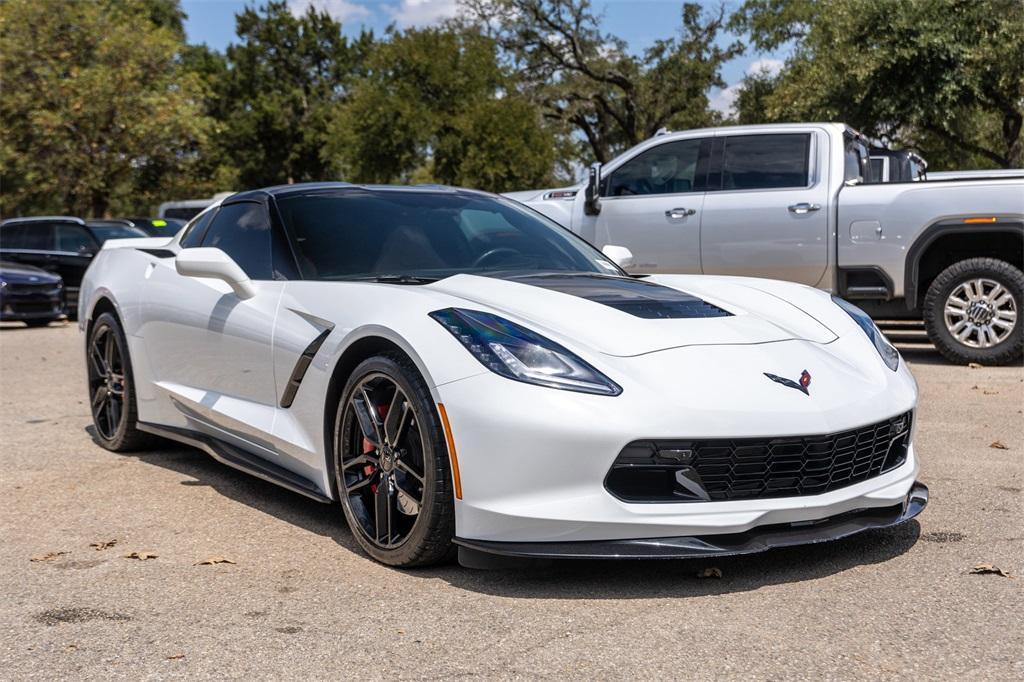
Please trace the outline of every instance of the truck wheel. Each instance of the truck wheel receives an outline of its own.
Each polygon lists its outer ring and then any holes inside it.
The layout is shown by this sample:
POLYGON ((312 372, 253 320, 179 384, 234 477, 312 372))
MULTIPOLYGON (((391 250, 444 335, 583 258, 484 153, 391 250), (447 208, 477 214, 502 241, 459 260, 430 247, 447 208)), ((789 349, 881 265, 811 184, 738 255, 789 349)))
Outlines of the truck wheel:
POLYGON ((923 305, 923 315, 928 336, 942 355, 951 361, 963 364, 972 362, 987 365, 1004 365, 1019 359, 1024 349, 1024 324, 1020 321, 1024 306, 1024 272, 1007 262, 991 258, 972 258, 955 263, 940 273, 929 286, 923 305))

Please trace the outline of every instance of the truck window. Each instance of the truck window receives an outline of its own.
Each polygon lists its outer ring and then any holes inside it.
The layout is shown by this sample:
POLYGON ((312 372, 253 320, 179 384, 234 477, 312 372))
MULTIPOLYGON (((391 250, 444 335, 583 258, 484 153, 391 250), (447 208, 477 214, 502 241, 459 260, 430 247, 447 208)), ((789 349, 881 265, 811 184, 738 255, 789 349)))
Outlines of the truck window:
POLYGON ((731 136, 725 138, 722 166, 722 190, 768 189, 806 187, 809 183, 809 160, 810 134, 795 134, 731 136))
POLYGON ((665 143, 644 151, 615 170, 603 183, 602 196, 625 196, 671 194, 705 191, 706 163, 699 162, 707 156, 707 145, 702 158, 702 139, 689 139, 665 143))
POLYGON ((0 247, 8 249, 15 249, 49 251, 54 249, 54 225, 49 223, 29 222, 31 223, 11 224, 5 226, 0 234, 0 247))

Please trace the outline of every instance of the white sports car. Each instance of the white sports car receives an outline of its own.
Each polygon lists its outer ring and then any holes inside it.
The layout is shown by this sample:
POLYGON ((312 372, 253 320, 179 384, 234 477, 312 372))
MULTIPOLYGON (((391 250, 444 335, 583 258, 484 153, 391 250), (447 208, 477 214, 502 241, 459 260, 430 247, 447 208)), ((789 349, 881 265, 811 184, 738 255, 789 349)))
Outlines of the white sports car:
POLYGON ((852 305, 809 287, 768 280, 703 276, 629 276, 617 265, 629 252, 609 246, 607 256, 539 214, 512 201, 486 193, 439 187, 361 186, 329 183, 291 185, 235 194, 196 217, 176 237, 108 241, 81 283, 80 314, 96 439, 111 451, 142 448, 154 434, 199 446, 222 462, 325 503, 340 502, 355 537, 372 558, 398 567, 431 564, 457 553, 465 565, 485 565, 497 555, 508 557, 657 558, 737 554, 828 539, 907 521, 928 502, 912 442, 917 388, 911 373, 869 318, 852 305))

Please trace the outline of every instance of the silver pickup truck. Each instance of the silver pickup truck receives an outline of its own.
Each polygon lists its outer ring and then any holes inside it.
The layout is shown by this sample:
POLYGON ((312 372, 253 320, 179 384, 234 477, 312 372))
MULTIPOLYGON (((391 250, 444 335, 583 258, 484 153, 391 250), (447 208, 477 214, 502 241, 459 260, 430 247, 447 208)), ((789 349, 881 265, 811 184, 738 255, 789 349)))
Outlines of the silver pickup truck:
POLYGON ((726 127, 661 134, 631 149, 605 165, 592 167, 588 180, 578 186, 509 193, 600 247, 626 247, 606 250, 620 255, 629 271, 639 273, 698 273, 763 277, 800 282, 854 300, 875 317, 924 319, 930 339, 945 356, 960 363, 1006 364, 1020 359, 1024 344, 1024 170, 1013 176, 968 177, 942 181, 870 182, 869 145, 863 136, 841 123, 816 123, 726 127))

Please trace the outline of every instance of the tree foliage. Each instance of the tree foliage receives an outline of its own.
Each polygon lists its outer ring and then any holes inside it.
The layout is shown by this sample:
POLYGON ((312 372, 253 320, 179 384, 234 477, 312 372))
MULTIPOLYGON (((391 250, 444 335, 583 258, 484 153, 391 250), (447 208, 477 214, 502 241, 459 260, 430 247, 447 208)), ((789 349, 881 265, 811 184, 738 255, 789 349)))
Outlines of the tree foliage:
POLYGON ((344 99, 373 35, 364 33, 352 42, 342 34, 341 25, 327 14, 310 7, 304 15, 295 17, 284 1, 273 1, 260 8, 247 7, 236 16, 238 41, 227 47, 223 71, 207 58, 197 59, 196 66, 217 78, 211 112, 220 123, 215 152, 228 164, 237 170, 239 189, 284 183, 329 179, 329 164, 322 158, 321 149, 327 142, 327 129, 334 110, 344 99))
POLYGON ((0 141, 0 173, 4 187, 0 205, 5 215, 39 212, 65 212, 94 216, 155 201, 189 174, 210 130, 210 120, 202 114, 201 103, 206 93, 200 80, 175 67, 179 41, 172 21, 161 26, 150 21, 155 4, 141 0, 60 2, 39 0, 7 0, 0 5, 0 71, 5 79, 0 114, 3 135, 0 141))
POLYGON ((334 162, 342 178, 359 182, 437 182, 500 191, 530 186, 547 181, 552 165, 552 141, 536 109, 516 92, 514 80, 499 64, 494 41, 476 31, 434 28, 391 33, 374 46, 366 62, 364 77, 356 83, 347 102, 338 110, 323 154, 334 162))
POLYGON ((933 169, 952 166, 1013 167, 1024 165, 1021 130, 1024 113, 1024 4, 1018 0, 845 0, 818 3, 810 0, 749 0, 739 13, 757 44, 770 47, 787 37, 797 40, 794 53, 777 81, 757 84, 761 94, 740 102, 740 120, 750 120, 755 105, 768 120, 842 120, 869 134, 923 150, 933 169))
POLYGON ((589 158, 607 162, 616 152, 650 137, 662 127, 683 128, 712 124, 714 117, 708 106, 708 89, 726 86, 720 77, 721 66, 743 50, 738 43, 723 47, 716 44, 724 23, 724 9, 707 16, 696 3, 683 3, 679 37, 657 41, 639 55, 631 53, 623 40, 602 31, 599 17, 593 13, 589 0, 466 0, 466 5, 480 28, 491 31, 520 75, 524 92, 541 107, 545 117, 567 130, 582 134, 589 147, 589 158))

